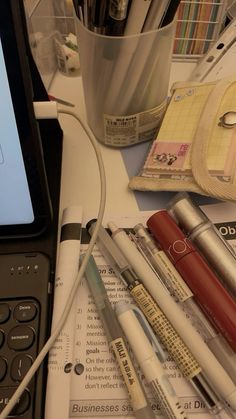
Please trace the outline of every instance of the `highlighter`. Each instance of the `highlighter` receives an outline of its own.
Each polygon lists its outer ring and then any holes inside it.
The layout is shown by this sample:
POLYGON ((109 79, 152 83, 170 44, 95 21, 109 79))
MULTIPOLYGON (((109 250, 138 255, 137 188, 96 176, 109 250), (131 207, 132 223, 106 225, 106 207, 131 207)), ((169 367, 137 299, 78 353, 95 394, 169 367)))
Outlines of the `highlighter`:
POLYGON ((236 351, 236 303, 221 283, 217 276, 211 269, 205 260, 189 240, 171 217, 166 210, 161 210, 152 215, 147 222, 147 226, 166 254, 192 291, 197 302, 205 312, 209 319, 222 334, 228 342, 234 351, 236 351))

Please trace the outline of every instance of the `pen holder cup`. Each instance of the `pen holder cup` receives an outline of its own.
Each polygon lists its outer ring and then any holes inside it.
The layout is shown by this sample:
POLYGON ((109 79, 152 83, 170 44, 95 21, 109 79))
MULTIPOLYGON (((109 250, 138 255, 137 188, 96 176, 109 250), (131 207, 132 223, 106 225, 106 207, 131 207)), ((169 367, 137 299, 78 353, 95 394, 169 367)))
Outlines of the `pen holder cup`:
POLYGON ((115 147, 123 147, 154 139, 156 135, 166 107, 167 101, 175 26, 175 21, 160 29, 129 36, 108 36, 98 34, 87 29, 77 17, 77 32, 79 53, 84 94, 88 124, 98 141, 105 145, 115 147))

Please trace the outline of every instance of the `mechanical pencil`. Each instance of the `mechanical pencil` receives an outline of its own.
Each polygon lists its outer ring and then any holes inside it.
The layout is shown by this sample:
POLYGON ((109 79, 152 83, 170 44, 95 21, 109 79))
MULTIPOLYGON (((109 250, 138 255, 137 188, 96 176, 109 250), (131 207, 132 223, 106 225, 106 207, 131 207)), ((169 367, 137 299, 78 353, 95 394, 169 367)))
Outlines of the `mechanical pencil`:
POLYGON ((201 209, 194 204, 187 193, 176 194, 173 200, 169 201, 168 210, 169 214, 175 219, 177 223, 193 242, 202 253, 212 267, 219 276, 219 278, 232 294, 236 297, 236 256, 233 250, 223 238, 213 224, 201 209))
POLYGON ((115 229, 112 234, 113 238, 138 276, 147 289, 166 316, 193 355, 198 362, 207 378, 212 384, 216 390, 231 406, 236 411, 236 387, 232 380, 218 361, 191 323, 186 317, 183 311, 173 299, 167 291, 154 272, 125 232, 123 229, 115 229))
POLYGON ((137 419, 155 419, 155 416, 147 399, 129 355, 124 335, 108 297, 104 284, 93 257, 91 255, 85 271, 85 276, 99 314, 99 315, 104 327, 109 345, 116 359, 127 387, 134 413, 137 419))
MULTIPOLYGON (((104 256, 110 264, 116 274, 125 284, 132 296, 152 327, 154 331, 159 337, 162 343, 178 365, 185 378, 188 379, 198 393, 204 401, 208 409, 213 413, 219 412, 222 408, 218 397, 208 382, 199 365, 183 341, 177 333, 165 315, 158 306, 144 286, 137 277, 126 258, 119 248, 102 225, 99 230, 96 243, 104 256)), ((96 220, 91 220, 87 225, 87 230, 91 235, 95 227, 96 220)), ((111 231, 117 230, 113 223, 107 223, 111 231)), ((128 242, 130 240, 127 235, 128 242)))
POLYGON ((173 387, 168 378, 166 373, 142 327, 136 315, 136 306, 128 304, 123 301, 119 301, 115 307, 116 314, 119 322, 128 341, 138 363, 153 391, 153 393, 157 401, 160 405, 160 410, 165 417, 169 419, 178 419, 176 418, 186 419, 187 417, 175 392, 173 387))
POLYGON ((138 248, 150 262, 151 265, 158 275, 166 287, 179 303, 181 304, 188 314, 192 315, 193 324, 199 327, 199 325, 208 346, 225 369, 234 382, 236 384, 236 354, 229 345, 222 335, 217 331, 206 317, 195 301, 192 292, 166 255, 163 250, 159 249, 157 242, 149 233, 143 224, 136 224, 134 229, 136 236, 132 238, 138 248))
MULTIPOLYGON (((53 309, 52 326, 52 332, 57 325, 61 316, 71 289, 72 285, 78 275, 82 228, 82 207, 78 206, 70 206, 63 210, 60 233, 60 240, 58 250, 58 255, 56 267, 55 280, 53 309)), ((47 387, 45 409, 48 417, 55 417, 58 419, 64 419, 67 414, 67 405, 70 394, 70 374, 62 374, 65 366, 65 358, 69 363, 73 363, 73 350, 74 346, 76 306, 74 304, 71 308, 70 314, 67 319, 52 348, 49 353, 48 362, 48 368, 49 372, 47 382, 47 387), (65 350, 60 340, 64 341, 65 334, 67 337, 68 344, 65 350), (55 368, 55 361, 59 367, 55 368), (60 392, 63 385, 64 391, 60 392), (58 398, 59 393, 62 395, 58 398)))
POLYGON ((180 274, 192 290, 196 300, 200 305, 209 318, 226 339, 234 351, 236 350, 236 303, 229 294, 211 269, 201 255, 190 242, 166 210, 161 210, 152 215, 147 222, 148 227, 180 274))

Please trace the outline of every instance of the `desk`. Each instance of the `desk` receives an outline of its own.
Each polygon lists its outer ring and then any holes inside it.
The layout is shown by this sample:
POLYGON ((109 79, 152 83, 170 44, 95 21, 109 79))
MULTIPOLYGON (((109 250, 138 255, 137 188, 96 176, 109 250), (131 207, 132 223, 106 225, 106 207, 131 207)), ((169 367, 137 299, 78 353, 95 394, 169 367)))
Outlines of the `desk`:
MULTIPOLYGON (((60 215, 66 206, 75 205, 82 205, 83 209, 83 222, 85 223, 96 215, 98 208, 100 193, 99 194, 100 187, 97 164, 93 149, 87 137, 82 128, 75 119, 68 115, 60 115, 59 119, 64 133, 64 145, 62 167, 61 196, 60 203, 60 215)), ((116 216, 133 216, 140 213, 140 202, 134 192, 128 189, 129 174, 126 168, 124 156, 124 151, 120 149, 113 149, 100 145, 105 167, 107 182, 107 199, 105 215, 106 219, 116 216)), ((84 103, 81 77, 72 78, 68 78, 60 74, 57 74, 51 86, 50 93, 65 100, 67 100, 75 104, 74 111, 86 122, 85 106, 84 103)), ((172 66, 171 83, 175 80, 183 80, 187 78, 194 64, 185 64, 183 73, 183 64, 177 63, 172 66)), ((146 210, 158 209, 162 205, 163 193, 147 193, 146 191, 145 196, 155 196, 154 200, 146 201, 146 210), (152 206, 156 204, 155 208, 152 206)), ((201 414, 196 417, 203 419, 207 419, 212 417, 203 411, 200 404, 198 408, 201 414)), ((137 145, 129 148, 135 152, 137 145)), ((189 414, 189 418, 197 416, 189 414)), ((45 419, 56 419, 53 417, 48 417, 45 419)), ((80 296, 82 301, 83 292, 80 296)), ((75 414, 70 417, 79 416, 75 414)), ((196 403, 201 403, 197 399, 196 403)))
MULTIPOLYGON (((99 182, 97 164, 93 149, 86 135, 75 119, 67 115, 61 115, 59 118, 64 135, 61 193, 60 207, 63 208, 66 206, 74 204, 81 204, 84 210, 84 214, 89 214, 97 210, 99 199, 99 182), (87 185, 92 185, 88 189, 87 185)), ((114 149, 101 145, 101 149, 105 167, 107 180, 107 196, 106 213, 116 213, 120 214, 129 212, 140 211, 134 193, 127 188, 129 177, 122 156, 124 150, 118 149, 114 149)), ((50 94, 54 95, 75 104, 74 111, 86 122, 86 116, 81 77, 67 77, 57 72, 50 89, 50 94)), ((170 87, 173 81, 186 79, 195 65, 194 63, 174 63, 172 67, 170 87)), ((130 148, 130 152, 135 152, 136 146, 130 148)))

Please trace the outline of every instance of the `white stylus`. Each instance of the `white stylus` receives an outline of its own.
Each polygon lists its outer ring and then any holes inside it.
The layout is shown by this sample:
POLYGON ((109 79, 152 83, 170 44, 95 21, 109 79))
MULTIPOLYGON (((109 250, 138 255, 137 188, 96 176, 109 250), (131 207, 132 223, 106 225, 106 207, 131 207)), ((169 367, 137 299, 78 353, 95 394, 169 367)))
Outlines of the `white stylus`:
POLYGON ((137 309, 134 305, 128 304, 123 301, 119 301, 115 307, 117 317, 127 339, 140 367, 147 381, 151 386, 154 395, 164 416, 169 419, 182 419, 187 418, 186 414, 181 406, 180 402, 167 376, 162 365, 157 356, 142 327, 135 313, 137 309))
MULTIPOLYGON (((45 411, 45 419, 55 417, 58 419, 64 419, 67 415, 68 404, 70 399, 70 384, 71 374, 68 373, 72 367, 73 361, 74 339, 75 335, 75 325, 76 305, 74 304, 66 321, 64 326, 49 353, 48 364, 48 374, 46 398, 45 411), (60 391, 63 386, 63 392, 60 391), (59 392, 61 394, 58 399, 59 392)), ((71 206, 64 209, 62 216, 60 236, 60 241, 58 247, 58 255, 56 269, 54 298, 52 324, 52 331, 57 324, 61 316, 70 291, 73 283, 78 273, 79 265, 82 226, 82 207, 78 206, 71 206)))

